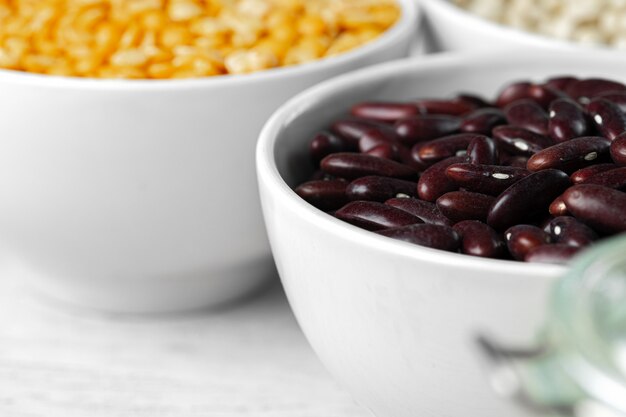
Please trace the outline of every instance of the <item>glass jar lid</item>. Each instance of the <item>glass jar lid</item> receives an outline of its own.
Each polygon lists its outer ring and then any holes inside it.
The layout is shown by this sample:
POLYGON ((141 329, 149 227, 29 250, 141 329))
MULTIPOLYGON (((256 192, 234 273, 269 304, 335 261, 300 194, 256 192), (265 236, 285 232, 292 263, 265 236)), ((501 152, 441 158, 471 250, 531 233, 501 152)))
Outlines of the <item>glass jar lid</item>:
POLYGON ((565 276, 558 281, 553 292, 545 326, 539 338, 539 346, 531 349, 505 348, 483 337, 479 340, 484 352, 490 358, 492 383, 497 391, 540 413, 583 416, 626 416, 626 236, 620 236, 595 245, 577 258, 565 276))
POLYGON ((563 370, 582 391, 586 395, 626 415, 626 237, 618 237, 595 246, 578 258, 568 273, 557 283, 550 306, 547 336, 556 351, 563 370))

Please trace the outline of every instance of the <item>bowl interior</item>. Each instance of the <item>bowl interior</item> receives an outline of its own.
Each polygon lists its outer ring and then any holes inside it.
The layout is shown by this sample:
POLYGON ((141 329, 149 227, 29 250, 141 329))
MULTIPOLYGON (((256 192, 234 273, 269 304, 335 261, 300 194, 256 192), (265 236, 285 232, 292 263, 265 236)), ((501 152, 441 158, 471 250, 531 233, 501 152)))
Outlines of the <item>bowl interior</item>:
MULTIPOLYGON (((274 176, 273 180, 280 190, 275 190, 294 202, 301 213, 315 216, 314 221, 325 221, 321 215, 329 222, 333 222, 332 229, 343 234, 362 233, 360 229, 327 216, 302 200, 292 191, 293 187, 307 178, 314 170, 308 155, 308 142, 315 133, 326 128, 341 115, 346 115, 353 104, 364 100, 400 101, 415 98, 446 98, 462 92, 477 94, 492 100, 499 90, 508 83, 518 80, 529 80, 541 81, 552 76, 571 75, 582 77, 606 77, 626 82, 626 74, 620 69, 626 63, 625 59, 598 55, 582 61, 577 54, 566 52, 553 53, 543 52, 521 52, 513 57, 494 54, 452 55, 444 54, 427 58, 421 57, 379 65, 339 77, 312 88, 294 98, 280 109, 265 127, 259 143, 259 153, 274 176)), ((501 267, 506 264, 516 268, 521 267, 517 262, 494 260, 481 260, 461 255, 444 253, 451 256, 467 258, 467 264, 475 264, 480 267, 501 267)), ((549 270, 553 272, 552 266, 524 264, 523 268, 535 269, 539 273, 549 270)), ((387 238, 385 245, 408 245, 387 238)), ((426 248, 414 247, 415 253, 423 252, 426 248)), ((363 234, 358 239, 367 239, 363 234)))

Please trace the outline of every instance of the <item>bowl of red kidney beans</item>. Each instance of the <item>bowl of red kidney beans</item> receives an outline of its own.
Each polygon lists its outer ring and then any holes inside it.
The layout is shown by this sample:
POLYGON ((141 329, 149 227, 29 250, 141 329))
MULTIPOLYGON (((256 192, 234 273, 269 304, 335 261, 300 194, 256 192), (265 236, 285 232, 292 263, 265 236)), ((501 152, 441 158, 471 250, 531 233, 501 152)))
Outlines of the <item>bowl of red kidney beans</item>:
POLYGON ((334 377, 378 417, 412 417, 419 415, 519 417, 525 412, 494 397, 476 357, 474 336, 485 333, 514 346, 529 346, 541 327, 553 283, 566 271, 565 263, 580 250, 626 230, 626 208, 624 144, 626 125, 626 59, 604 55, 519 51, 514 54, 493 53, 465 55, 445 54, 393 62, 360 70, 317 85, 284 104, 265 125, 257 144, 257 174, 265 222, 275 262, 294 313, 312 346, 334 377))
POLYGON ((343 221, 378 234, 424 246, 482 257, 537 262, 565 263, 580 250, 602 238, 626 231, 626 84, 608 78, 556 75, 545 79, 515 81, 504 84, 494 98, 462 92, 449 97, 421 98, 399 101, 365 101, 354 104, 347 115, 341 115, 323 130, 315 133, 309 141, 309 154, 315 170, 307 180, 297 185, 295 192, 307 202, 343 221))

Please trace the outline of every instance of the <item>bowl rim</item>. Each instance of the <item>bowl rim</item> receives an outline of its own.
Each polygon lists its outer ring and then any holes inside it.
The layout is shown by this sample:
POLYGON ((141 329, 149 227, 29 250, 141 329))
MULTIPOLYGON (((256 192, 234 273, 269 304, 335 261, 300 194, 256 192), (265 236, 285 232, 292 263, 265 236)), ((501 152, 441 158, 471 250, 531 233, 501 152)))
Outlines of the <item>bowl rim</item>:
MULTIPOLYGON (((282 206, 288 209, 303 220, 330 234, 358 245, 382 252, 389 256, 409 258, 419 261, 443 265, 455 264, 464 268, 505 275, 516 276, 523 274, 534 279, 548 279, 563 275, 569 266, 543 263, 529 263, 507 260, 482 258, 430 248, 388 238, 359 228, 339 220, 314 207, 302 199, 292 190, 279 173, 274 156, 275 152, 276 140, 280 132, 294 117, 307 111, 319 100, 350 88, 387 77, 442 69, 453 64, 483 64, 501 60, 502 56, 496 52, 447 53, 397 60, 369 67, 338 76, 305 90, 288 101, 276 111, 266 123, 259 136, 256 149, 257 175, 260 189, 264 187, 279 200, 282 206)), ((546 59, 555 60, 555 51, 530 51, 511 57, 507 57, 506 61, 522 61, 530 55, 538 59, 546 59)), ((557 60, 567 57, 573 60, 579 59, 579 55, 572 51, 559 51, 557 60)), ((615 57, 603 57, 614 61, 615 57)))
POLYGON ((336 68, 348 63, 379 52, 400 41, 407 35, 415 42, 415 37, 410 35, 416 33, 422 22, 422 11, 415 0, 395 0, 401 11, 399 19, 388 29, 375 39, 365 44, 341 54, 297 65, 280 67, 270 69, 248 74, 233 74, 183 79, 110 79, 48 75, 0 68, 0 79, 15 83, 46 87, 58 87, 97 90, 153 90, 189 89, 238 85, 303 76, 322 71, 336 68))
MULTIPOLYGON (((520 29, 489 20, 466 10, 451 3, 451 0, 420 0, 422 3, 427 4, 426 9, 432 7, 438 9, 440 13, 444 13, 457 21, 466 21, 468 25, 478 27, 494 36, 506 36, 527 43, 526 47, 547 47, 560 48, 565 50, 578 51, 612 52, 614 48, 607 46, 600 45, 594 46, 577 43, 573 41, 556 38, 520 29)), ((433 13, 424 13, 428 17, 433 13)))

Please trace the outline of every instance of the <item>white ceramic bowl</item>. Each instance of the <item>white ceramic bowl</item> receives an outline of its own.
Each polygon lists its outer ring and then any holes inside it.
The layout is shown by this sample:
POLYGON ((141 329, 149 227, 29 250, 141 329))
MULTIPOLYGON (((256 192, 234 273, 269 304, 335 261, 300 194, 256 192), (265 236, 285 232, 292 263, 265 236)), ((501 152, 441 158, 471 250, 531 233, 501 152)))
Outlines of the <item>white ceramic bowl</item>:
MULTIPOLYGON (((520 48, 535 48, 570 51, 586 51, 590 50, 601 51, 602 49, 585 46, 575 43, 532 33, 490 21, 467 11, 455 5, 449 0, 417 0, 425 13, 425 31, 428 37, 427 47, 428 51, 491 51, 495 49, 507 51, 520 48)), ((605 50, 611 52, 610 48, 605 50)))
POLYGON ((357 102, 365 100, 399 100, 417 97, 445 97, 461 91, 479 93, 493 98, 498 89, 509 81, 530 78, 540 80, 563 73, 585 76, 607 76, 626 82, 625 60, 602 56, 583 60, 576 54, 535 52, 503 57, 499 54, 439 55, 385 64, 341 76, 310 89, 291 100, 277 111, 263 129, 257 147, 257 171, 265 220, 275 261, 291 305, 302 328, 313 347, 332 374, 378 417, 496 417, 525 415, 522 410, 497 398, 490 388, 476 346, 476 337, 481 333, 507 345, 529 346, 543 321, 549 287, 565 270, 563 266, 483 259, 435 250, 389 239, 344 223, 316 209, 297 196, 291 189, 310 175, 307 144, 313 133, 325 127, 357 102))
POLYGON ((299 66, 275 69, 251 75, 214 77, 193 80, 137 81, 114 81, 43 76, 0 70, 0 247, 22 276, 32 278, 36 288, 56 298, 99 309, 140 312, 191 309, 227 301, 259 286, 274 271, 263 225, 254 172, 254 145, 262 126, 272 112, 287 99, 311 85, 347 71, 405 56, 418 28, 418 12, 413 0, 401 0, 402 15, 397 24, 375 41, 342 55, 299 66))

